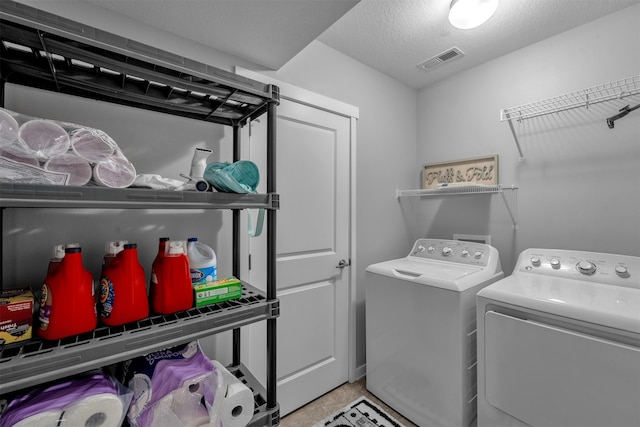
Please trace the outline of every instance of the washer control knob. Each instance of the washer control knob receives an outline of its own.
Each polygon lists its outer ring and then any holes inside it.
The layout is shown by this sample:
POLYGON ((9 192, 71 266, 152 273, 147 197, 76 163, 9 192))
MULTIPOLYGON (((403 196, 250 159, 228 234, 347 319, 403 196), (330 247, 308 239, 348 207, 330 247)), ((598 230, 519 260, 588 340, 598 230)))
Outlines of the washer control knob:
POLYGON ((452 253, 452 248, 446 246, 442 248, 442 255, 445 256, 450 256, 452 253))
POLYGON ((531 262, 533 266, 538 267, 541 265, 541 261, 539 257, 535 256, 534 255, 531 259, 531 262))
POLYGON ((470 254, 468 250, 465 249, 461 251, 461 256, 464 257, 468 257, 470 254))
POLYGON ((593 263, 589 261, 583 260, 585 261, 581 261, 577 264, 577 268, 580 273, 587 275, 591 275, 595 273, 596 269, 596 265, 593 263))
POLYGON ((421 245, 420 244, 417 248, 417 253, 421 253, 425 251, 425 247, 421 245))
POLYGON ((435 248, 433 246, 429 246, 428 251, 429 253, 433 253, 435 252, 435 248))
POLYGON ((627 267, 626 267, 622 265, 618 265, 617 267, 616 265, 615 271, 618 276, 623 278, 627 278, 631 276, 630 275, 627 267))
POLYGON ((552 258, 550 261, 550 263, 553 269, 559 269, 561 265, 560 260, 556 258, 552 258))
POLYGON ((482 252, 480 251, 476 251, 474 254, 474 258, 476 259, 480 259, 482 256, 482 252))

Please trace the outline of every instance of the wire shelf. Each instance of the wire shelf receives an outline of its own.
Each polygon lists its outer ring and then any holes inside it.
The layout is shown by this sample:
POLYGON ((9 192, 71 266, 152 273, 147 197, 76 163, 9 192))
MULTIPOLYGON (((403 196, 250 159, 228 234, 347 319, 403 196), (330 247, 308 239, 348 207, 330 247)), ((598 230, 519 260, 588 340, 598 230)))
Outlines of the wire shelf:
POLYGON ((640 93, 640 75, 638 75, 596 86, 535 102, 522 105, 501 110, 501 121, 514 120, 520 121, 540 116, 582 107, 588 108, 590 105, 622 98, 640 93))
POLYGON ((517 231, 517 193, 518 187, 514 185, 509 187, 498 184, 496 185, 459 185, 445 186, 440 188, 428 189, 396 190, 396 198, 399 199, 402 197, 425 197, 444 196, 467 195, 492 194, 500 194, 512 221, 513 229, 517 231))

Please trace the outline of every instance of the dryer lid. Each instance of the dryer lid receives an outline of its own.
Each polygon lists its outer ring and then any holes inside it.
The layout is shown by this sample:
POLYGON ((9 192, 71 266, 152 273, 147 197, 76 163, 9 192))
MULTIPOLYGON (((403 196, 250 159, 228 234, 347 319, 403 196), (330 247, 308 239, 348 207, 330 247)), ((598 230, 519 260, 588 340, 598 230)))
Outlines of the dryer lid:
POLYGON ((529 274, 520 274, 507 277, 479 291, 478 297, 568 318, 640 334, 640 289, 612 285, 586 281, 529 274))

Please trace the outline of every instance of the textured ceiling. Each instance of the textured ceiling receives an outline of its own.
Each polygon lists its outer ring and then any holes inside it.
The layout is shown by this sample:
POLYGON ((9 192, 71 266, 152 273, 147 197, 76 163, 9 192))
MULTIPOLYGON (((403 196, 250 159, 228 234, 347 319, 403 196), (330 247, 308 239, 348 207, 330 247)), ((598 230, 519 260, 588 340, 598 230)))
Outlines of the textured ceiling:
POLYGON ((640 3, 640 0, 501 0, 495 15, 483 26, 470 30, 459 30, 449 24, 447 18, 450 0, 77 0, 17 0, 45 10, 55 4, 89 6, 98 14, 106 10, 250 61, 266 68, 277 70, 315 39, 411 87, 421 88, 457 73, 629 6, 640 3), (418 64, 453 47, 459 48, 465 55, 429 71, 418 69, 418 64))
MULTIPOLYGON (((414 88, 420 88, 449 76, 606 15, 639 2, 638 0, 501 0, 494 16, 485 24, 475 29, 459 31, 448 23, 449 0, 363 0, 319 37, 320 41, 414 88), (464 52, 464 56, 430 71, 423 71, 416 66, 428 59, 445 51, 455 46, 464 52)), ((640 21, 638 33, 640 38, 640 21)))

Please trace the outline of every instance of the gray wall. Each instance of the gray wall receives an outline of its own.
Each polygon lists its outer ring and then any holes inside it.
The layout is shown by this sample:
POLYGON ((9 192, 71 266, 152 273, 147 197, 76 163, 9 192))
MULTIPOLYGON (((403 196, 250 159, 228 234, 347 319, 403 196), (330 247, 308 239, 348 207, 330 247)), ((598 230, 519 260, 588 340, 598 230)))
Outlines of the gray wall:
POLYGON ((518 186, 517 202, 518 230, 512 230, 509 217, 500 197, 455 197, 438 200, 428 199, 405 201, 416 211, 409 224, 416 229, 414 235, 448 238, 455 232, 492 235, 492 243, 500 251, 503 269, 509 275, 520 251, 530 247, 570 249, 640 256, 640 115, 637 111, 616 122, 614 129, 608 129, 605 120, 627 104, 640 104, 640 95, 514 123, 525 158, 524 163, 518 163, 518 152, 508 124, 499 120, 499 109, 525 104, 638 75, 640 68, 639 5, 635 5, 452 77, 419 93, 418 110, 418 158, 423 164, 494 154, 499 154, 501 184, 518 186))

